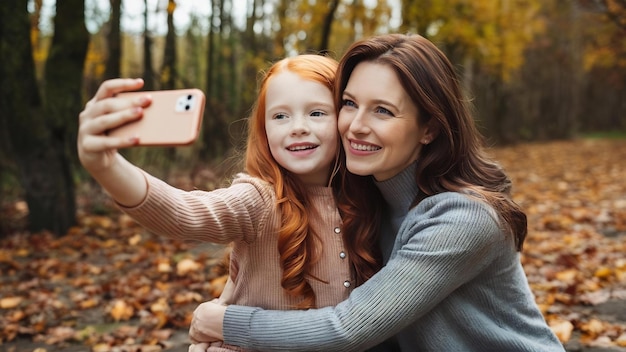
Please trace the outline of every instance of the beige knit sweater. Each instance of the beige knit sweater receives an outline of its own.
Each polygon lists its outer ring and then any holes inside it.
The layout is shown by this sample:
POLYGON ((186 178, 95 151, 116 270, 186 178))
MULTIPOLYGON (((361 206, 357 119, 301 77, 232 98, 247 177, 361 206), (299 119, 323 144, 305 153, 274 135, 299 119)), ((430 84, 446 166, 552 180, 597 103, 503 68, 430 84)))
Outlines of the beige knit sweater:
MULTIPOLYGON (((148 192, 145 201, 134 207, 119 207, 149 230, 158 234, 190 242, 234 243, 231 255, 231 266, 236 265, 238 274, 233 278, 234 286, 232 297, 226 299, 227 303, 275 309, 293 309, 300 299, 286 295, 280 284, 281 272, 277 242, 278 232, 281 220, 276 203, 275 193, 271 185, 259 179, 242 174, 237 175, 231 186, 208 192, 199 190, 187 192, 173 187, 158 179, 147 174, 148 192)), ((310 186, 311 204, 317 211, 310 212, 309 222, 320 238, 319 259, 312 268, 312 274, 323 281, 310 278, 309 282, 316 294, 318 307, 332 306, 346 299, 354 286, 354 276, 351 272, 341 236, 341 220, 330 187, 310 186)))

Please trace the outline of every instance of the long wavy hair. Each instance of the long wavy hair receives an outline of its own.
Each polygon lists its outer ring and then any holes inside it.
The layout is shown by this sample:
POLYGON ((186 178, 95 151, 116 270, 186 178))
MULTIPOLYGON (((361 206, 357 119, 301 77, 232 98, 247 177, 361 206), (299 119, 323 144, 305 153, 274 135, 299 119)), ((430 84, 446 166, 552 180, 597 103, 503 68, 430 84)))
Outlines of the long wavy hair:
POLYGON ((423 145, 420 152, 415 178, 420 191, 412 206, 413 207, 426 197, 448 191, 467 193, 490 204, 498 213, 506 232, 512 234, 517 250, 521 252, 527 232, 527 220, 524 211, 511 198, 511 181, 499 164, 486 154, 484 138, 476 128, 468 99, 464 97, 459 78, 448 58, 430 41, 419 35, 389 34, 367 38, 353 44, 340 61, 337 76, 337 87, 335 91, 336 104, 341 104, 343 92, 354 68, 361 62, 368 61, 386 65, 395 71, 404 89, 418 108, 418 123, 422 126, 428 126, 436 131, 436 137, 428 144, 423 145))
MULTIPOLYGON (((317 260, 315 247, 319 245, 319 237, 310 226, 309 215, 313 209, 310 205, 310 198, 303 183, 290 172, 279 165, 271 154, 266 133, 265 120, 266 99, 268 84, 276 74, 286 71, 295 73, 304 79, 319 82, 334 92, 337 61, 326 56, 311 54, 305 54, 283 59, 273 64, 264 74, 260 82, 257 101, 248 120, 248 131, 245 158, 245 168, 247 173, 266 181, 274 186, 281 218, 281 225, 278 235, 278 247, 282 272, 281 285, 288 294, 302 299, 296 308, 305 309, 316 307, 316 295, 307 279, 318 279, 311 274, 311 267, 317 260)), ((356 284, 359 285, 381 268, 381 257, 377 239, 378 224, 380 217, 377 209, 357 209, 365 200, 359 185, 367 185, 367 179, 346 172, 343 148, 339 144, 336 161, 329 173, 331 177, 329 183, 332 187, 339 211, 343 221, 342 234, 351 267, 356 277, 356 284)))

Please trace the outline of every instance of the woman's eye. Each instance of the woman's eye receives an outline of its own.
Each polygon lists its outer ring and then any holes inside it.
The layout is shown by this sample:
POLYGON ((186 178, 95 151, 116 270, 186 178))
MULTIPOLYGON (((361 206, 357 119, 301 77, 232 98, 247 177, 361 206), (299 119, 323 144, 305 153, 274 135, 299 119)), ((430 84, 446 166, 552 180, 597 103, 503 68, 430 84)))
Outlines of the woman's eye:
POLYGON ((383 114, 391 116, 394 116, 392 112, 385 108, 380 106, 375 109, 375 112, 379 114, 383 114))
POLYGON ((354 101, 347 99, 343 99, 342 104, 343 106, 352 107, 356 107, 356 103, 355 105, 354 101))

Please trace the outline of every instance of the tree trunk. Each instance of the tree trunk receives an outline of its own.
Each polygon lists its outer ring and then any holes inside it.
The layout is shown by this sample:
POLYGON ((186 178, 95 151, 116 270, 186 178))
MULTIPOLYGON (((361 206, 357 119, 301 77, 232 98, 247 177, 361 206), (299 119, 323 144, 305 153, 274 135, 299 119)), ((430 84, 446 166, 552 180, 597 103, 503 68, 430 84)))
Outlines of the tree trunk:
POLYGON ((111 11, 111 15, 109 23, 109 33, 107 37, 108 55, 105 71, 105 79, 116 78, 120 77, 121 57, 121 35, 120 28, 121 6, 121 0, 110 0, 111 11))
MULTIPOLYGON (((48 230, 57 234, 64 234, 70 226, 74 224, 74 199, 73 188, 68 180, 69 163, 62 158, 66 157, 63 138, 54 142, 52 138, 55 131, 49 128, 54 125, 55 116, 49 116, 43 105, 37 85, 30 35, 29 15, 27 11, 26 2, 19 0, 5 0, 0 3, 0 78, 0 107, 4 121, 8 131, 7 136, 19 174, 20 181, 29 210, 28 222, 30 231, 48 230)), ((74 126, 77 112, 70 116, 74 126)), ((61 7, 56 13, 62 17, 64 11, 61 7)), ((74 96, 80 97, 79 91, 73 91, 74 96)), ((83 14, 82 3, 77 5, 83 14)), ((77 20, 84 24, 82 15, 77 20)), ((66 81, 74 77, 65 77, 66 81)))
POLYGON ((83 104, 81 93, 82 87, 83 72, 89 41, 89 34, 85 26, 84 9, 84 0, 66 0, 57 2, 54 23, 55 30, 46 64, 44 90, 44 105, 46 121, 51 132, 50 151, 59 161, 58 179, 59 195, 53 207, 60 208, 55 210, 57 221, 68 227, 74 224, 76 208, 74 186, 72 174, 73 166, 77 164, 76 151, 77 118, 83 104))
POLYGON ((176 65, 176 36, 173 19, 173 14, 176 7, 176 4, 174 0, 168 0, 167 15, 167 21, 168 31, 167 33, 164 51, 163 64, 161 71, 161 89, 174 89, 177 78, 176 65))
POLYGON ((339 0, 332 0, 328 5, 329 9, 324 19, 323 24, 320 43, 318 50, 320 53, 324 53, 328 52, 329 48, 329 43, 330 37, 332 30, 332 24, 334 19, 335 13, 337 9, 339 4, 339 0))
POLYGON ((214 158, 221 152, 220 137, 223 133, 224 129, 221 116, 225 115, 225 107, 227 102, 224 98, 223 79, 221 67, 223 67, 222 51, 220 50, 223 46, 223 41, 220 39, 223 34, 223 0, 212 0, 212 10, 208 36, 207 59, 206 88, 205 92, 207 100, 206 99, 205 118, 203 124, 203 146, 200 155, 200 159, 209 160, 214 158), (214 26, 219 22, 219 28, 214 26))
POLYGON ((144 18, 144 39, 143 52, 144 72, 143 76, 144 82, 144 90, 151 90, 155 89, 153 69, 152 66, 152 47, 151 49, 152 42, 149 31, 148 24, 149 11, 148 6, 148 0, 144 0, 145 7, 144 18))

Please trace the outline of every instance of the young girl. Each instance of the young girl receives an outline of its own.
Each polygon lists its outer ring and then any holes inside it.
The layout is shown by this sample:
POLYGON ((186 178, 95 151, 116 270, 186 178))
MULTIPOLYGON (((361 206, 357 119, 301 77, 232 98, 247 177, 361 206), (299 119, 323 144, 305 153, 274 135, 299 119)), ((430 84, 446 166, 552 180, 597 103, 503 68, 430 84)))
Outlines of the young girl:
MULTIPOLYGON (((150 95, 134 100, 115 97, 118 92, 140 89, 142 80, 120 79, 105 81, 81 114, 78 138, 78 153, 82 164, 109 193, 123 210, 148 229, 156 233, 189 241, 232 242, 230 297, 224 297, 225 303, 265 307, 269 309, 304 309, 334 305, 347 298, 352 289, 371 277, 381 266, 381 256, 375 236, 379 217, 375 206, 370 209, 357 209, 355 204, 362 204, 365 195, 358 190, 367 180, 346 173, 343 153, 337 131, 337 118, 333 95, 336 61, 320 55, 302 55, 280 60, 270 68, 261 83, 258 99, 250 118, 245 163, 246 173, 237 175, 230 187, 211 191, 181 191, 137 168, 117 153, 117 148, 129 147, 138 143, 138 137, 127 140, 106 136, 104 131, 141 117, 142 108, 150 104, 150 95)), ((211 346, 210 351, 231 350, 229 346, 211 346)))

